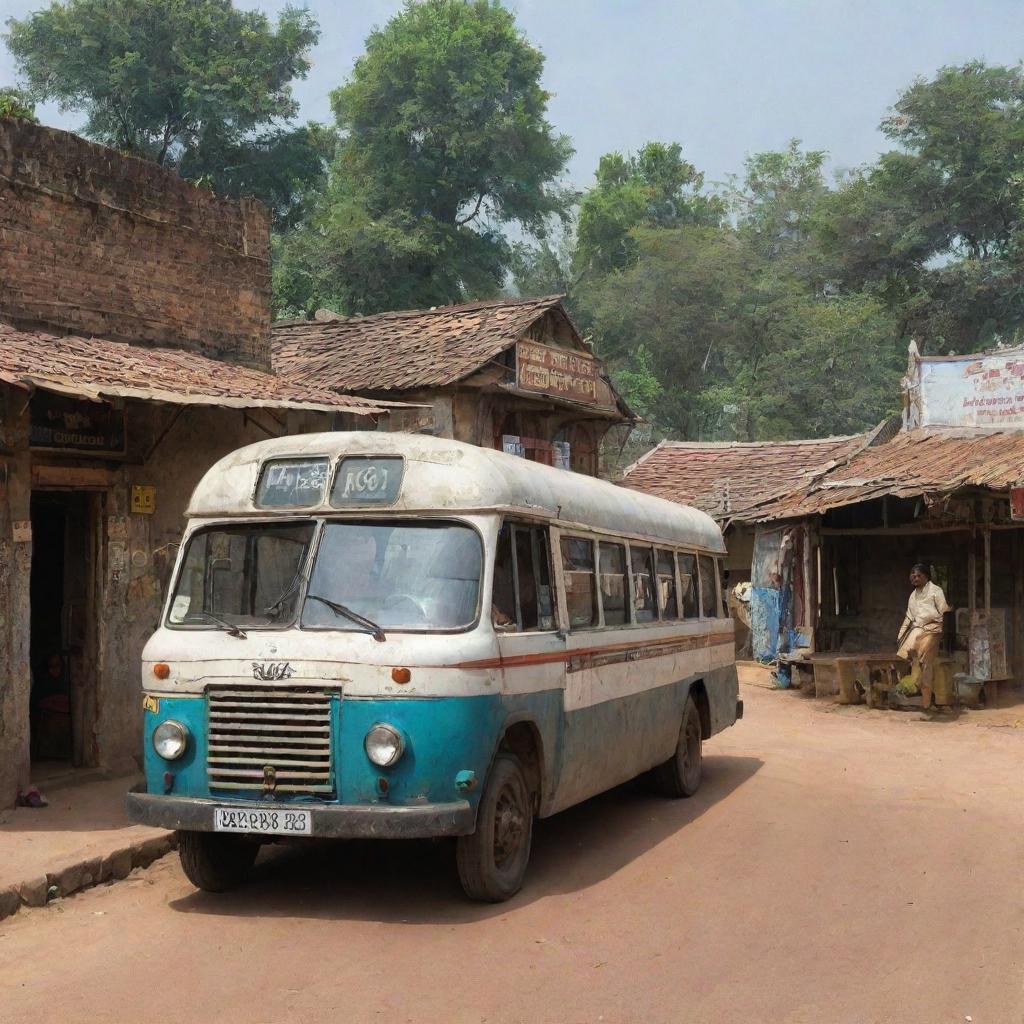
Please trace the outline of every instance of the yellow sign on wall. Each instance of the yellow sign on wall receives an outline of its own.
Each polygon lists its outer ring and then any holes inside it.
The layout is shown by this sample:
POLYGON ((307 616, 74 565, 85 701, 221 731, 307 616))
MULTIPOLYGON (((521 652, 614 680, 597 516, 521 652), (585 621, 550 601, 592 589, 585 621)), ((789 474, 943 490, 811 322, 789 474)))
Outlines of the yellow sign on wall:
POLYGON ((156 497, 156 490, 154 486, 132 485, 131 490, 131 512, 135 513, 151 515, 155 513, 156 497))

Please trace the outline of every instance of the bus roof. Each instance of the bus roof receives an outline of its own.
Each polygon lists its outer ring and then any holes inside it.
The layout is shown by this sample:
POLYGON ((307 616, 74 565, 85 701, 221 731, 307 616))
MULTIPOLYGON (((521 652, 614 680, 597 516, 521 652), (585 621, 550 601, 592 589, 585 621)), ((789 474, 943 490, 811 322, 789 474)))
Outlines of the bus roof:
POLYGON ((186 515, 196 518, 334 513, 341 511, 368 514, 420 511, 443 513, 511 512, 553 520, 564 527, 574 526, 640 537, 722 553, 726 552, 720 529, 709 516, 693 508, 573 472, 546 466, 498 451, 427 435, 380 432, 336 432, 293 435, 267 440, 238 449, 217 462, 203 475, 192 496, 186 515), (263 465, 272 460, 326 457, 333 467, 341 457, 402 457, 405 466, 398 499, 384 507, 354 503, 340 509, 330 504, 328 492, 319 504, 304 508, 268 508, 257 505, 254 498, 263 465))

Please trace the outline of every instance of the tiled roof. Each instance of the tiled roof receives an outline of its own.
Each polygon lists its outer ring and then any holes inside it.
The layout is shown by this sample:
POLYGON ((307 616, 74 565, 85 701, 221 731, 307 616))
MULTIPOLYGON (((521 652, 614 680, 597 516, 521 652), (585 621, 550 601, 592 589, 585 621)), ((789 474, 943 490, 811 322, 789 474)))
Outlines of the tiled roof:
POLYGON ((390 403, 381 404, 287 381, 268 373, 219 361, 183 350, 136 346, 120 342, 76 336, 56 336, 40 332, 19 330, 0 321, 0 381, 22 387, 37 387, 90 398, 129 397, 176 403, 254 407, 298 408, 366 415, 386 412, 390 403))
POLYGON ((949 428, 919 428, 901 432, 886 443, 864 448, 849 460, 810 483, 748 509, 739 518, 751 521, 794 518, 821 513, 830 509, 888 495, 903 497, 950 493, 971 486, 1005 491, 1024 476, 1024 431, 990 431, 949 428))
POLYGON ((692 505, 719 519, 729 518, 761 500, 791 490, 812 474, 851 454, 866 442, 867 434, 819 439, 772 442, 727 442, 715 443, 663 441, 626 470, 623 482, 626 486, 678 502, 692 505))
POLYGON ((275 370, 300 383, 305 381, 352 392, 407 390, 451 384, 468 377, 511 346, 541 317, 555 309, 575 335, 575 330, 557 295, 530 299, 481 302, 423 310, 388 312, 367 316, 308 321, 283 321, 274 325, 272 355, 275 370))

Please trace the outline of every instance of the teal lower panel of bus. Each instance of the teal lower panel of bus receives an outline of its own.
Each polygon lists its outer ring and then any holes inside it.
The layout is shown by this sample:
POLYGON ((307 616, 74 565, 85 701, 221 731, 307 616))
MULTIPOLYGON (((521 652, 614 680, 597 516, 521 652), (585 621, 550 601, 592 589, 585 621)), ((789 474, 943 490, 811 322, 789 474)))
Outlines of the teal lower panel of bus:
MULTIPOLYGON (((333 794, 315 797, 280 793, 278 799, 293 802, 313 801, 347 804, 389 803, 400 805, 468 800, 476 804, 501 731, 510 717, 525 718, 535 722, 543 744, 546 772, 553 771, 562 716, 562 691, 548 691, 526 695, 424 698, 334 698, 331 703, 331 731, 333 746, 333 794), (386 723, 401 731, 407 748, 395 766, 383 769, 371 764, 364 750, 364 740, 368 731, 376 724, 386 723)), ((146 711, 144 729, 146 786, 149 793, 224 799, 265 799, 261 790, 210 790, 206 773, 208 756, 206 698, 198 697, 160 697, 158 711, 146 711), (165 719, 180 721, 192 736, 185 756, 176 761, 166 761, 153 750, 152 732, 165 719)))

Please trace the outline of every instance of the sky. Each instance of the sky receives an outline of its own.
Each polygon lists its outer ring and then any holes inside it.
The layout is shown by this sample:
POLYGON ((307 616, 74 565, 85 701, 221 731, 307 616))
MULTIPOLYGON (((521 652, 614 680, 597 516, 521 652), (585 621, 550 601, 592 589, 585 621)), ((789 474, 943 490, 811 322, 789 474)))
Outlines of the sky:
MULTIPOLYGON (((567 175, 573 184, 586 188, 603 152, 634 151, 649 140, 680 142, 685 156, 715 182, 741 171, 747 154, 784 147, 795 136, 808 148, 828 150, 833 171, 867 163, 888 146, 877 125, 914 76, 930 76, 941 66, 975 59, 1012 64, 1024 57, 1024 2, 1013 0, 506 0, 526 35, 547 56, 543 84, 552 94, 548 119, 573 140, 576 150, 567 175)), ((369 32, 401 8, 400 0, 308 0, 323 30, 308 78, 294 85, 303 118, 330 122, 329 92, 348 76, 369 32)), ((45 105, 38 110, 42 122, 74 130, 84 118, 45 105)), ((44 0, 0 0, 0 22, 42 7, 44 0)), ((0 86, 14 83, 17 74, 9 53, 0 45, 0 86)), ((275 14, 286 4, 281 0, 236 0, 239 6, 275 14)))

